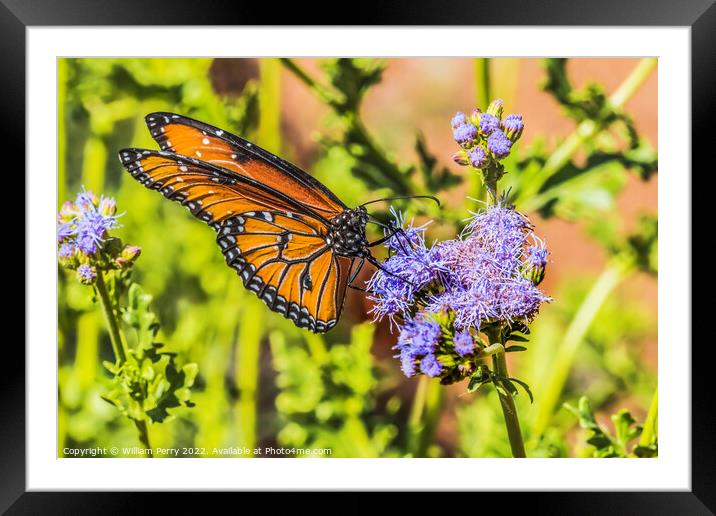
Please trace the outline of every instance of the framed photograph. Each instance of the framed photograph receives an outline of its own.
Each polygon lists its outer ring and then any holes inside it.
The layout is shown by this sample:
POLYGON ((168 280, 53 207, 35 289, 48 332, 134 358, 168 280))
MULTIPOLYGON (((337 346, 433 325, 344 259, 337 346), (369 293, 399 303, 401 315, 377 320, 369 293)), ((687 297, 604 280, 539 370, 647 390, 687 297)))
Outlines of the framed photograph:
POLYGON ((88 499, 130 507, 145 502, 128 497, 134 491, 171 491, 167 502, 179 504, 185 491, 520 491, 549 501, 550 511, 583 506, 594 512, 713 514, 713 395, 704 387, 705 351, 691 340, 691 164, 711 135, 715 9, 708 1, 684 6, 565 4, 513 9, 469 6, 435 17, 438 6, 413 6, 408 16, 385 8, 355 15, 358 26, 257 26, 274 19, 267 6, 247 13, 171 3, 106 6, 69 1, 59 10, 43 2, 5 2, 0 10, 6 78, 3 115, 12 132, 7 144, 25 149, 26 191, 26 350, 13 346, 4 386, 7 419, 2 440, 3 508, 13 514, 88 511, 88 499))

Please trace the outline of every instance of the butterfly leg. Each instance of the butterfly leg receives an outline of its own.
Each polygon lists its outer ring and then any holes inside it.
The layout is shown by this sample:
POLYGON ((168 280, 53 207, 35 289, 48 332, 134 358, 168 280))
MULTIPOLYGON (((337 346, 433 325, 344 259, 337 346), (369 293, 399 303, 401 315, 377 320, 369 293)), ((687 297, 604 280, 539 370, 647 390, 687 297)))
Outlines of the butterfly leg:
MULTIPOLYGON (((402 236, 405 241, 413 248, 412 242, 408 239, 406 234, 403 228, 395 227, 390 227, 391 231, 389 234, 380 239, 373 242, 368 243, 366 247, 373 247, 381 244, 389 240, 393 237, 397 235, 402 236)), ((396 238, 398 245, 403 252, 403 253, 407 254, 407 250, 403 247, 403 243, 400 238, 396 238)))
POLYGON ((354 273, 352 273, 348 281, 348 287, 358 291, 367 292, 365 288, 353 285, 352 283, 356 278, 360 272, 365 262, 365 258, 361 258, 360 262, 354 273))
POLYGON ((410 281, 385 269, 372 255, 368 255, 367 260, 373 265, 384 273, 399 279, 417 288, 417 285, 410 281))

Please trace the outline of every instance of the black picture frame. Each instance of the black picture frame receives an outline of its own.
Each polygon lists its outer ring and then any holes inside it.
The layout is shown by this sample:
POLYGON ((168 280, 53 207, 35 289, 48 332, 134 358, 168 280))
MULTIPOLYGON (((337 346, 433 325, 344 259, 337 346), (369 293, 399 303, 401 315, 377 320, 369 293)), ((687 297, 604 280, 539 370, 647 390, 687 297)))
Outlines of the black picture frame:
MULTIPOLYGON (((692 165, 695 171, 699 162, 709 165, 701 172, 712 175, 712 161, 698 160, 711 154, 715 133, 711 116, 716 98, 716 7, 713 0, 690 1, 634 0, 627 2, 616 0, 546 0, 487 2, 464 0, 437 2, 402 0, 398 2, 362 2, 359 8, 341 11, 348 14, 336 24, 347 20, 360 25, 524 25, 577 26, 601 25, 638 26, 679 26, 691 28, 692 114, 692 165)), ((18 149, 10 154, 16 170, 24 170, 25 129, 25 90, 26 28, 30 26, 94 25, 239 25, 297 23, 318 24, 315 14, 302 3, 282 4, 278 19, 276 6, 267 2, 155 0, 111 2, 107 0, 0 0, 0 61, 3 74, 0 116, 5 133, 5 149, 18 149)), ((708 352, 713 343, 708 339, 692 345, 692 490, 688 492, 652 492, 524 493, 511 495, 511 500, 529 503, 531 512, 541 514, 716 514, 716 441, 713 437, 716 424, 714 391, 709 386, 710 364, 708 352)), ((0 510, 13 514, 69 514, 122 513, 147 507, 148 494, 119 493, 26 492, 25 395, 25 351, 16 341, 6 340, 3 356, 6 364, 0 377, 0 391, 3 420, 0 431, 0 510)), ((160 494, 163 510, 171 510, 173 505, 187 509, 194 496, 160 494)), ((349 495, 341 503, 356 510, 370 507, 369 502, 358 495, 349 495)), ((707 189, 692 189, 692 205, 698 207, 707 189)), ((26 210, 32 207, 31 192, 25 192, 26 210)), ((484 493, 480 506, 496 494, 484 493)), ((690 341, 668 344, 689 347, 690 341)), ((691 248, 684 251, 691 258, 691 248)), ((221 501, 212 499, 213 507, 221 501)))

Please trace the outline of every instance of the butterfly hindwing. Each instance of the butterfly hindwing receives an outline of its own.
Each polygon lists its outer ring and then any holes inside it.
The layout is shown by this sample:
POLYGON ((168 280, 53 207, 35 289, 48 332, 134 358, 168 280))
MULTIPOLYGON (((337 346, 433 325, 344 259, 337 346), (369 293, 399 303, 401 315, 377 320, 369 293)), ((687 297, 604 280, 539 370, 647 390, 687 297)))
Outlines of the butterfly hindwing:
POLYGON ((298 326, 316 332, 325 332, 336 324, 342 309, 345 291, 353 260, 333 253, 324 239, 328 231, 325 219, 292 198, 253 179, 235 174, 211 163, 166 151, 153 151, 138 149, 120 150, 120 159, 129 173, 146 187, 160 192, 169 199, 185 205, 192 213, 217 231, 217 241, 228 264, 237 271, 247 289, 253 292, 273 310, 292 320, 298 326))
POLYGON ((292 320, 297 326, 319 332, 324 332, 333 327, 341 314, 347 280, 353 260, 335 255, 325 243, 320 231, 313 221, 294 214, 290 217, 283 213, 266 211, 262 212, 249 212, 225 221, 218 230, 217 241, 223 252, 228 265, 235 269, 242 279, 245 287, 255 293, 273 310, 292 320))

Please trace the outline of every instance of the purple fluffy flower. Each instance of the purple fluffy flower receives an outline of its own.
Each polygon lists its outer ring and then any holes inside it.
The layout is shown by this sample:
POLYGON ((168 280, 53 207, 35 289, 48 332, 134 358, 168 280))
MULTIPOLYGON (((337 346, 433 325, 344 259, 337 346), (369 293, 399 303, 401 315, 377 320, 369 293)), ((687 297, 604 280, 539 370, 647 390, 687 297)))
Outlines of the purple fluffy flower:
MULTIPOLYGON (((403 251, 409 248, 416 248, 425 247, 424 238, 424 233, 430 222, 419 226, 414 226, 412 220, 406 224, 405 215, 391 207, 390 212, 393 222, 393 227, 401 229, 403 231, 396 232, 391 238, 387 240, 385 246, 395 252, 403 251)), ((386 229, 385 233, 391 231, 386 229)))
POLYGON ((457 353, 461 356, 465 356, 471 354, 474 349, 474 340, 472 336, 469 331, 460 331, 455 334, 453 341, 454 343, 454 348, 457 353))
POLYGON ((512 145, 512 141, 500 130, 494 130, 487 139, 487 144, 490 151, 499 159, 506 157, 510 152, 512 145))
POLYGON ((108 230, 116 226, 116 217, 112 216, 106 216, 97 211, 90 211, 84 213, 77 221, 76 236, 77 247, 87 255, 92 255, 96 253, 104 239, 108 230))
POLYGON ((455 116, 451 119, 451 125, 453 129, 457 129, 456 128, 465 124, 468 123, 468 119, 466 115, 462 112, 457 112, 455 116))
POLYGON ((500 127, 500 120, 495 116, 491 114, 485 113, 480 116, 479 128, 481 133, 487 135, 491 134, 500 127))
POLYGON ((436 355, 430 354, 425 355, 420 362, 420 368, 421 372, 427 376, 432 378, 436 377, 440 375, 442 371, 442 366, 435 356, 436 355))
POLYGON ((453 134, 455 141, 459 144, 464 146, 468 146, 478 139, 478 129, 474 125, 470 123, 466 123, 454 129, 453 134))
POLYGON ((467 155, 471 165, 474 167, 479 169, 484 167, 489 161, 488 155, 484 148, 480 146, 477 146, 467 152, 467 155))

